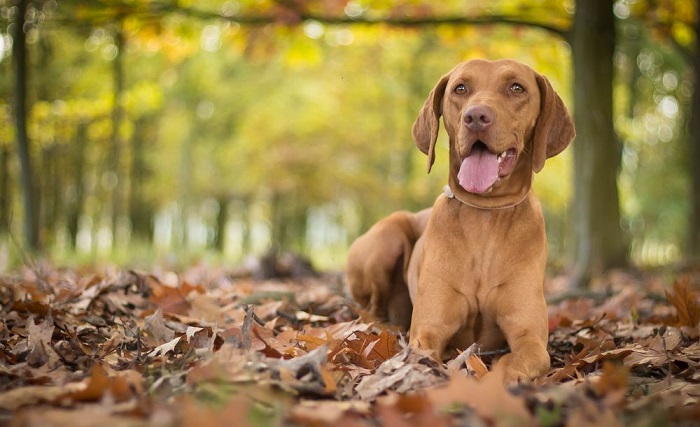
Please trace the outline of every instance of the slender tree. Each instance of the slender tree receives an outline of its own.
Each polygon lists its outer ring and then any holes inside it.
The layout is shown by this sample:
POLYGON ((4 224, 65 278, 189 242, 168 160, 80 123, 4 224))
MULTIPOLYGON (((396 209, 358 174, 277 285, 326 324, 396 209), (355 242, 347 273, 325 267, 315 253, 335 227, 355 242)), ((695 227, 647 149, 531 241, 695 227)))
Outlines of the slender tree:
POLYGON ((24 238, 27 249, 34 251, 40 248, 38 204, 38 199, 34 183, 32 165, 30 155, 30 144, 27 132, 27 97, 28 77, 26 33, 27 23, 26 18, 30 0, 19 0, 17 3, 16 20, 14 24, 12 49, 15 82, 14 114, 18 152, 20 167, 20 180, 23 196, 23 226, 24 238))
POLYGON ((114 34, 116 53, 113 64, 113 95, 114 103, 112 113, 112 126, 110 168, 113 178, 114 178, 112 192, 112 221, 113 245, 116 246, 118 241, 118 227, 120 215, 122 214, 123 196, 123 183, 124 179, 121 167, 122 159, 122 147, 121 126, 124 116, 124 111, 122 103, 122 97, 124 90, 124 68, 123 59, 125 43, 121 20, 118 20, 114 34))

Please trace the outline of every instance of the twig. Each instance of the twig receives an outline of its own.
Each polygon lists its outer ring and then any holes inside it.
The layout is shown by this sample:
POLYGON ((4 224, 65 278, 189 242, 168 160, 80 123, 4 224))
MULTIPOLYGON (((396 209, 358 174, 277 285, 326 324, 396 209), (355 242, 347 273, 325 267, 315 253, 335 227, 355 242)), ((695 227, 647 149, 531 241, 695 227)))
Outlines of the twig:
POLYGON ((250 315, 255 322, 259 325, 261 326, 265 326, 265 322, 253 311, 253 306, 249 304, 243 304, 243 308, 246 312, 246 316, 250 315))
POLYGON ((661 338, 663 350, 667 360, 667 367, 668 371, 667 375, 669 386, 670 387, 672 382, 671 359, 669 355, 666 343, 665 337, 665 333, 667 329, 666 326, 662 326, 659 330, 659 334, 661 338))

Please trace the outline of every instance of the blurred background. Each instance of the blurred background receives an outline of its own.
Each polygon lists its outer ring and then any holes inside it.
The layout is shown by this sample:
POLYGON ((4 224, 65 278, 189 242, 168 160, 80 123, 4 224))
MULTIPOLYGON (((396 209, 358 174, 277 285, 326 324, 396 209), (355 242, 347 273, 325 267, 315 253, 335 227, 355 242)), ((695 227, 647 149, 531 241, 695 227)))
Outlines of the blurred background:
POLYGON ((575 116, 578 135, 573 147, 549 161, 534 185, 546 213, 551 272, 574 271, 581 275, 620 265, 657 266, 697 260, 698 251, 700 130, 694 120, 694 88, 698 63, 696 1, 681 0, 558 1, 548 0, 442 1, 292 0, 93 0, 0 0, 0 273, 38 253, 60 264, 77 265, 105 260, 136 267, 165 262, 183 265, 201 258, 231 266, 272 249, 307 255, 319 269, 341 268, 350 242, 379 218, 397 209, 417 210, 433 204, 447 178, 447 142, 442 134, 436 165, 427 176, 425 156, 415 148, 410 132, 413 120, 435 82, 458 62, 472 58, 515 58, 547 76, 575 116))

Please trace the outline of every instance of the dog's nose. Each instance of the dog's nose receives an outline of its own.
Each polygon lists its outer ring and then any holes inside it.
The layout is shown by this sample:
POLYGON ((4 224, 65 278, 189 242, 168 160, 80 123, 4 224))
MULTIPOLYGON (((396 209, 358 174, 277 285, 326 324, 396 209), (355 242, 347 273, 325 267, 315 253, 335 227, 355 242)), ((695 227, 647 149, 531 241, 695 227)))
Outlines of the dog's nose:
POLYGON ((483 130, 492 124, 494 116, 493 112, 490 108, 483 105, 475 105, 468 108, 464 113, 463 120, 467 128, 472 131, 477 132, 483 130))

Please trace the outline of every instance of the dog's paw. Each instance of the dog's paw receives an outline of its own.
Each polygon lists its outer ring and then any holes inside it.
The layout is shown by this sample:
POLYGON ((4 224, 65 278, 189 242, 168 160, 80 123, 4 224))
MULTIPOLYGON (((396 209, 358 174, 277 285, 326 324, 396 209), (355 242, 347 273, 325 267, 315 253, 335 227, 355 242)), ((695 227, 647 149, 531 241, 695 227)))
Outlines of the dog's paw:
POLYGON ((442 356, 440 351, 436 349, 436 347, 430 337, 423 337, 423 339, 418 338, 410 340, 409 344, 415 349, 438 362, 442 362, 442 356))
POLYGON ((530 360, 525 358, 518 354, 510 353, 500 358, 494 367, 493 371, 498 373, 502 376, 504 384, 509 385, 517 384, 523 382, 530 381, 536 377, 543 374, 548 370, 549 364, 540 363, 536 360, 530 360))

